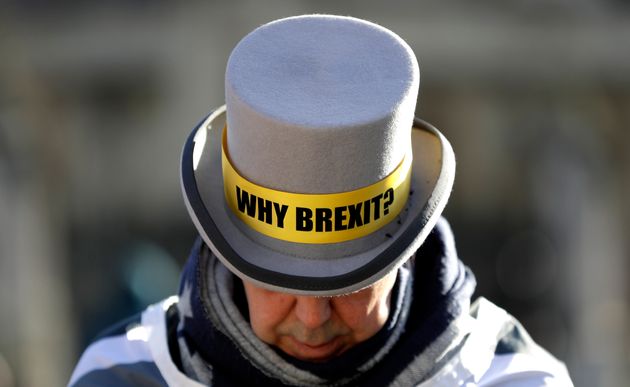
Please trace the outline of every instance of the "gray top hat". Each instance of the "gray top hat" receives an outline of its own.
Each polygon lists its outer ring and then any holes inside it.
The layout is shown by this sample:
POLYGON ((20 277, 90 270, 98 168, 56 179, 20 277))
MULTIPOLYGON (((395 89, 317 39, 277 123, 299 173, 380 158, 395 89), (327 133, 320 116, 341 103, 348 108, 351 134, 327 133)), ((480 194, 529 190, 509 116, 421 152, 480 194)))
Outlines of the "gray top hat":
POLYGON ((433 126, 413 118, 419 84, 418 64, 412 50, 401 38, 381 26, 355 18, 325 15, 309 15, 278 20, 262 26, 247 35, 236 47, 229 58, 226 74, 226 106, 214 111, 194 129, 184 148, 182 159, 182 188, 189 213, 203 239, 215 255, 236 275, 269 289, 299 294, 334 295, 352 292, 370 285, 401 265, 415 253, 437 221, 448 199, 453 184, 455 165, 453 152, 447 140, 433 126))

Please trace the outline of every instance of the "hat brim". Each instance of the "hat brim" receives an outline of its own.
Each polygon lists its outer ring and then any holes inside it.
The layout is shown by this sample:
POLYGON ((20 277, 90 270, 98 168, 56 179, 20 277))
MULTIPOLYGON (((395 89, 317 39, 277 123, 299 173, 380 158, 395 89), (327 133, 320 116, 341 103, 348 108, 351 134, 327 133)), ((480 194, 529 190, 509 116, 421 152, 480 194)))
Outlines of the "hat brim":
MULTIPOLYGON (((438 130, 424 121, 415 120, 412 132, 412 145, 413 157, 410 195, 405 208, 393 223, 365 237, 374 239, 373 247, 360 253, 344 252, 343 248, 334 250, 334 256, 326 256, 321 258, 301 257, 292 249, 271 248, 252 239, 241 230, 243 226, 231 212, 225 203, 221 162, 221 137, 225 122, 225 105, 213 112, 194 129, 188 138, 183 150, 181 164, 181 184, 186 205, 193 222, 204 241, 214 254, 234 273, 243 279, 272 290, 297 294, 326 296, 350 293, 369 286, 400 266, 411 257, 423 242, 438 220, 448 200, 454 182, 455 158, 450 144, 438 130)), ((293 246, 301 244, 282 242, 293 246)))

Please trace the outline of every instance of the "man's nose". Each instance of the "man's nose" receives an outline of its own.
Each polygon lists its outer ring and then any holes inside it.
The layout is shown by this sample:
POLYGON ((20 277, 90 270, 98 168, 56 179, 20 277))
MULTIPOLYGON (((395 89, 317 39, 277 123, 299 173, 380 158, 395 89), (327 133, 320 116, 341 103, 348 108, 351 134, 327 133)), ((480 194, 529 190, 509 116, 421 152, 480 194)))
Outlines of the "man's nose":
POLYGON ((306 328, 316 328, 320 326, 330 319, 331 315, 331 311, 330 298, 324 297, 301 296, 297 296, 296 299, 295 312, 297 317, 306 328))

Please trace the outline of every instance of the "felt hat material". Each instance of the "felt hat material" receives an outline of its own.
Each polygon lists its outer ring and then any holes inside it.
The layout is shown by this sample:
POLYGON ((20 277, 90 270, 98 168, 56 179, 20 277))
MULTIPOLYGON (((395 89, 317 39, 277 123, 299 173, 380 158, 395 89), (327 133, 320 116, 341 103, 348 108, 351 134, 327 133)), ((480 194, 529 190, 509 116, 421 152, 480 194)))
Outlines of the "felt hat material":
POLYGON ((225 76, 229 151, 236 168, 249 179, 261 185, 285 191, 311 193, 341 192, 368 185, 386 176, 399 164, 408 148, 408 139, 414 115, 419 84, 419 71, 416 59, 408 45, 393 33, 375 24, 353 18, 316 15, 289 18, 270 23, 255 30, 238 43, 229 58, 225 76), (311 166, 307 174, 304 166, 311 166))
POLYGON ((238 44, 229 58, 226 73, 226 106, 213 112, 193 130, 184 148, 182 159, 182 187, 186 204, 192 219, 205 242, 216 256, 234 273, 244 279, 273 290, 312 295, 334 295, 352 292, 370 285, 405 262, 421 244, 441 214, 452 188, 455 165, 453 152, 447 140, 429 124, 413 119, 419 83, 419 70, 414 54, 405 42, 392 32, 375 24, 354 18, 324 15, 311 15, 283 19, 267 24, 253 31, 238 44), (406 160, 411 164, 409 195, 398 213, 389 215, 391 220, 376 230, 342 242, 321 243, 299 242, 269 235, 252 227, 247 218, 227 205, 222 164, 222 144, 229 157, 223 157, 242 178, 281 197, 292 195, 321 195, 360 191, 363 187, 379 184, 397 171, 406 160))

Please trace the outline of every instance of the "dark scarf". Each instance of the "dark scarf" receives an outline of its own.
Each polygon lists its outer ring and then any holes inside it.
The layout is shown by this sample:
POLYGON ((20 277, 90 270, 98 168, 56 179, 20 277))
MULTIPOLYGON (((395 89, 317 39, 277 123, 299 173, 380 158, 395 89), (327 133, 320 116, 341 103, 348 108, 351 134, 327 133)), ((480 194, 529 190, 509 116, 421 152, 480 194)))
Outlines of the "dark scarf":
POLYGON ((417 383, 428 376, 459 334, 454 323, 457 317, 467 312, 475 285, 473 274, 458 260, 450 227, 445 220, 441 220, 406 267, 400 270, 392 298, 392 311, 386 324, 376 335, 329 362, 318 364, 299 361, 274 350, 256 338, 247 323, 246 308, 241 285, 198 239, 183 272, 180 286, 179 321, 176 331, 178 347, 173 349, 181 360, 180 368, 193 379, 216 386, 248 385, 253 381, 266 385, 386 385, 393 382, 404 383, 409 379, 417 383))

